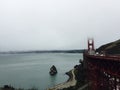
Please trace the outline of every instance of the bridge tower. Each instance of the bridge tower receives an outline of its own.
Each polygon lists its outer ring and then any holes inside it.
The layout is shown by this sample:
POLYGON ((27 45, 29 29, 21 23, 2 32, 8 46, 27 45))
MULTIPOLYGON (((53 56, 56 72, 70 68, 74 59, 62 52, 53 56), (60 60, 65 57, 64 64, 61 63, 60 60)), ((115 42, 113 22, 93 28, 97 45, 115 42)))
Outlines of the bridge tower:
POLYGON ((91 54, 95 54, 94 43, 94 39, 93 38, 89 38, 88 41, 88 53, 91 54))

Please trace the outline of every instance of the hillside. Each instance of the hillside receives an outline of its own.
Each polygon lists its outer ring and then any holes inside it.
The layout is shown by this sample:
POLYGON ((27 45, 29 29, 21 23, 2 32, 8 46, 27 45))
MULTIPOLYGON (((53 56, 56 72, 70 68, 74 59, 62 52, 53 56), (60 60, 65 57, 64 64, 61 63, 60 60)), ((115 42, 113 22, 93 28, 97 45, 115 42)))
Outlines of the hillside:
POLYGON ((101 52, 105 52, 107 54, 120 54, 120 39, 118 40, 113 42, 103 45, 96 50, 96 51, 100 53, 101 52))
POLYGON ((81 50, 43 50, 29 51, 14 51, 4 52, 0 52, 0 54, 17 54, 30 53, 83 53, 84 51, 84 49, 79 49, 81 50))

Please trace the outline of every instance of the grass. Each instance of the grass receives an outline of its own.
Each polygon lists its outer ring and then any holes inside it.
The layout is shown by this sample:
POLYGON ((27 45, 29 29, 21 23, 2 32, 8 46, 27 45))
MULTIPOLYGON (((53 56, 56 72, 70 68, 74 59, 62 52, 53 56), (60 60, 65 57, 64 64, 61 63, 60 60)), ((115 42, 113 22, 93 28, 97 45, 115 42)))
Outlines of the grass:
POLYGON ((28 89, 20 88, 14 88, 13 86, 9 85, 4 85, 4 86, 0 88, 0 90, 38 90, 38 88, 34 87, 28 89))

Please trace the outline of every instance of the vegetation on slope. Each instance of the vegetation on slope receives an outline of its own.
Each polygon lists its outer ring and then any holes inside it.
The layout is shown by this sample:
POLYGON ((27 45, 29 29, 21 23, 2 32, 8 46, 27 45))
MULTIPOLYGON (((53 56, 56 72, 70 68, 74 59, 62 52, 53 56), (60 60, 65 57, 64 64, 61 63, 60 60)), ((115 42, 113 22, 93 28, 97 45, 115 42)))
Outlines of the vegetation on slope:
POLYGON ((103 45, 99 48, 96 50, 96 51, 100 53, 103 52, 107 54, 120 54, 120 39, 118 40, 113 42, 103 45))

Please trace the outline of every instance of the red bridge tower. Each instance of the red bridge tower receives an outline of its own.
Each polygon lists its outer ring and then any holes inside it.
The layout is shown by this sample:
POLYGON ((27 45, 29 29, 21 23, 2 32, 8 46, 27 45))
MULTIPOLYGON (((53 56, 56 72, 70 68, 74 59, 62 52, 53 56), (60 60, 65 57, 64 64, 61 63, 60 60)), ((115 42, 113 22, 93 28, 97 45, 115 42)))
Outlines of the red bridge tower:
POLYGON ((94 39, 90 39, 89 37, 88 42, 88 51, 93 50, 94 50, 94 39))
POLYGON ((91 55, 95 54, 94 43, 94 39, 90 38, 88 40, 88 53, 91 55))

